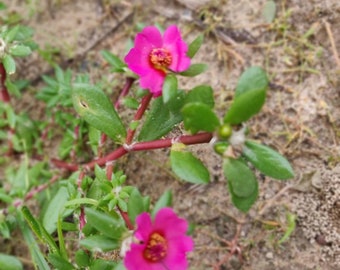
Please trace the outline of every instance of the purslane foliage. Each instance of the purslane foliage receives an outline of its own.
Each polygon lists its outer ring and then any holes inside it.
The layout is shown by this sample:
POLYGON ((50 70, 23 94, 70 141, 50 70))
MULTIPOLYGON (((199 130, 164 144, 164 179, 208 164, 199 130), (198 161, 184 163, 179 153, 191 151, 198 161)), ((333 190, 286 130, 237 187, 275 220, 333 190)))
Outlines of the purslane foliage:
MULTIPOLYGON (((194 184, 205 184, 210 182, 210 173, 202 161, 192 153, 180 139, 188 133, 193 136, 207 133, 211 135, 210 148, 219 155, 231 201, 236 208, 247 213, 256 201, 260 187, 254 169, 274 179, 285 180, 294 177, 294 172, 287 159, 270 147, 249 139, 245 122, 260 112, 265 102, 269 81, 266 73, 261 67, 250 67, 241 74, 236 87, 233 101, 222 117, 215 111, 214 90, 209 85, 199 85, 191 89, 181 89, 177 76, 194 77, 207 70, 207 64, 191 63, 203 42, 203 36, 198 36, 189 46, 184 42, 176 26, 170 26, 162 35, 156 27, 146 27, 142 32, 143 40, 137 37, 133 47, 123 61, 109 51, 101 51, 102 56, 112 66, 112 72, 124 73, 131 78, 131 70, 138 74, 140 86, 153 95, 150 106, 146 111, 145 118, 128 123, 125 116, 121 117, 109 96, 97 85, 92 85, 87 76, 79 76, 74 80, 70 70, 64 71, 59 67, 55 67, 55 76, 42 76, 46 86, 35 96, 46 103, 46 115, 62 128, 64 133, 58 151, 62 159, 81 157, 83 163, 93 154, 99 155, 105 135, 109 137, 115 148, 125 153, 132 151, 136 143, 156 143, 170 139, 169 167, 180 180, 194 184), (91 153, 83 153, 87 142, 91 153), (69 110, 72 105, 80 120, 69 110), (145 48, 150 50, 149 54, 143 53, 145 48), (132 133, 132 141, 127 139, 132 133), (137 135, 133 141, 134 131, 137 135)), ((106 170, 95 164, 91 169, 88 164, 77 166, 77 171, 59 182, 50 193, 39 194, 39 200, 46 203, 39 219, 35 217, 25 205, 18 214, 19 225, 26 239, 31 241, 32 235, 27 229, 27 223, 39 240, 49 248, 49 255, 45 258, 34 241, 30 249, 35 263, 42 269, 49 269, 48 263, 58 269, 124 269, 121 263, 102 260, 93 256, 95 251, 110 251, 122 248, 122 242, 133 236, 132 230, 144 219, 157 218, 158 213, 165 212, 179 221, 170 210, 164 210, 172 204, 172 192, 167 190, 154 205, 148 196, 143 196, 139 189, 125 184, 126 177, 117 164, 112 165, 113 160, 107 159, 106 170), (77 250, 72 264, 66 249, 64 233, 80 229, 83 237, 79 245, 85 250, 77 250), (58 242, 52 237, 51 233, 58 233, 58 242), (94 175, 89 172, 94 166, 94 175)), ((28 55, 34 47, 28 40, 29 30, 17 28, 1 30, 0 36, 8 45, 15 39, 21 40, 23 44, 9 45, 0 56, 0 60, 8 74, 15 72, 14 57, 28 55)), ((46 173, 46 162, 30 167, 23 162, 17 173, 9 172, 13 194, 7 194, 0 188, 0 200, 12 205, 14 195, 24 198, 32 184, 27 179, 38 178, 41 171, 46 173), (22 176, 25 181, 16 181, 22 176)), ((26 148, 34 148, 34 140, 38 138, 34 131, 36 123, 16 114, 11 107, 3 107, 0 112, 6 112, 7 117, 0 124, 16 130, 19 141, 23 141, 26 148)), ((0 221, 0 232, 8 237, 11 225, 8 220, 0 221)), ((140 110, 139 97, 130 97, 130 108, 140 110)), ((0 257, 0 262, 6 259, 21 269, 15 258, 0 257)), ((186 268, 185 254, 178 254, 182 259, 182 265, 186 268)), ((22 146, 14 140, 15 150, 22 150, 22 146)), ((155 235, 159 241, 166 241, 166 236, 155 235)), ((144 251, 150 247, 144 243, 144 251)), ((181 235, 185 239, 190 242, 189 237, 181 235)), ((0 132, 0 139, 6 135, 0 132)), ((137 247, 134 242, 129 247, 137 247)), ((186 251, 193 250, 188 245, 186 251)), ((138 254, 134 249, 130 254, 138 254)))

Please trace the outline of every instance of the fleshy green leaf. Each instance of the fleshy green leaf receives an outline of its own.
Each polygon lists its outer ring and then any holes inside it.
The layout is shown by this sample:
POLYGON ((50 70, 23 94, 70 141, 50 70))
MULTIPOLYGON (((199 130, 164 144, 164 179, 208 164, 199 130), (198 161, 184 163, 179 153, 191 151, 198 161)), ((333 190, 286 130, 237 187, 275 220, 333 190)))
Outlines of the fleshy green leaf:
POLYGON ((198 184, 205 184, 209 182, 210 178, 209 172, 202 162, 198 159, 190 152, 184 151, 180 149, 182 147, 181 144, 175 144, 172 148, 170 156, 171 166, 172 170, 179 178, 191 183, 198 184))
POLYGON ((180 75, 189 77, 193 77, 198 75, 202 73, 207 70, 208 66, 207 65, 202 63, 197 63, 199 64, 192 64, 188 69, 184 71, 179 73, 180 75))
POLYGON ((9 30, 4 36, 4 39, 6 43, 10 43, 15 39, 20 27, 21 26, 17 25, 16 26, 10 29, 9 30))
POLYGON ((178 89, 178 85, 176 76, 170 74, 166 76, 163 86, 162 92, 163 102, 166 103, 172 99, 176 97, 178 89))
POLYGON ((191 90, 187 95, 185 99, 185 103, 192 103, 196 102, 205 104, 211 108, 211 110, 214 106, 214 101, 213 90, 210 86, 204 85, 199 85, 191 90))
POLYGON ((246 141, 242 154, 260 171, 266 175, 272 177, 276 179, 285 180, 294 177, 294 173, 292 168, 290 164, 285 157, 280 154, 274 150, 264 145, 259 144, 255 142, 250 141, 246 141))
POLYGON ((14 56, 23 57, 28 55, 32 52, 30 48, 30 47, 23 45, 15 44, 9 48, 9 53, 14 56))
POLYGON ((199 131, 205 131, 212 132, 220 125, 219 120, 215 113, 211 110, 209 106, 202 103, 196 103, 188 103, 182 108, 182 112, 184 124, 186 130, 190 130, 191 133, 195 133, 199 131))
POLYGON ((132 223, 135 224, 135 220, 138 215, 143 212, 147 210, 146 208, 145 210, 143 198, 138 189, 134 188, 130 195, 128 202, 128 215, 132 223))
POLYGON ((39 220, 35 219, 29 210, 26 206, 24 206, 21 211, 26 221, 29 225, 32 230, 40 240, 44 243, 48 245, 51 250, 52 253, 59 253, 59 250, 57 245, 54 240, 51 236, 45 229, 42 225, 39 220))
POLYGON ((162 208, 171 206, 172 202, 172 192, 168 190, 167 192, 166 190, 158 200, 155 205, 152 211, 152 216, 155 216, 158 211, 162 208))
POLYGON ((126 67, 125 63, 119 58, 117 56, 106 50, 103 50, 100 52, 104 59, 112 66, 114 71, 117 72, 123 72, 125 67, 126 67))
POLYGON ((80 241, 80 245, 90 250, 94 251, 98 251, 98 249, 104 252, 109 251, 116 249, 120 247, 120 240, 109 238, 103 235, 92 235, 80 241))
POLYGON ((23 266, 21 262, 16 257, 0 253, 0 270, 22 270, 23 268, 23 266))
POLYGON ((272 0, 270 0, 265 3, 265 4, 262 11, 262 14, 266 22, 269 23, 273 22, 274 18, 275 20, 276 12, 276 3, 272 0))
POLYGON ((48 259, 49 262, 53 265, 55 269, 72 270, 76 269, 75 268, 73 265, 63 258, 57 254, 49 254, 48 259))
POLYGON ((267 75, 265 71, 261 68, 257 66, 253 66, 245 70, 239 78, 235 92, 235 99, 236 99, 243 94, 250 91, 255 91, 261 89, 265 91, 266 91, 269 82, 268 81, 267 75))
POLYGON ((86 208, 85 212, 86 214, 87 222, 101 233, 107 237, 113 239, 120 239, 122 235, 122 234, 126 229, 123 221, 118 215, 115 217, 109 215, 103 212, 98 211, 91 208, 86 208))
POLYGON ((227 180, 229 192, 230 192, 232 201, 236 208, 244 212, 247 212, 255 202, 257 198, 258 194, 258 183, 256 178, 252 171, 240 160, 226 158, 223 165, 224 174, 227 180))
POLYGON ((197 52, 200 48, 203 42, 204 37, 203 35, 199 35, 193 42, 189 44, 187 55, 189 58, 193 58, 197 52))
POLYGON ((67 201, 69 197, 68 191, 66 187, 61 187, 49 203, 45 212, 43 219, 43 225, 47 231, 50 234, 56 230, 59 213, 64 206, 64 205, 67 201))
POLYGON ((266 92, 268 85, 268 79, 266 74, 262 68, 254 66, 247 69, 241 76, 239 80, 236 88, 234 101, 224 117, 224 122, 232 124, 239 124, 242 122, 247 121, 251 117, 256 114, 260 111, 265 101, 266 96, 266 92))
POLYGON ((12 56, 9 54, 5 54, 5 57, 4 55, 2 62, 3 60, 3 64, 6 71, 6 73, 10 75, 15 73, 16 69, 16 65, 14 60, 12 56))
POLYGON ((26 243, 29 243, 28 247, 33 261, 37 268, 37 269, 42 270, 50 270, 50 268, 47 262, 46 261, 44 256, 40 250, 40 248, 36 240, 31 231, 25 222, 23 216, 20 212, 17 212, 17 218, 18 224, 26 243))
POLYGON ((109 261, 101 259, 97 259, 93 260, 90 266, 89 270, 126 270, 124 267, 122 268, 117 267, 117 263, 112 261, 109 261))
POLYGON ((83 267, 87 267, 90 263, 90 255, 86 252, 85 251, 80 249, 81 250, 78 250, 75 254, 75 262, 76 262, 78 266, 83 267))
POLYGON ((72 93, 73 103, 76 110, 79 115, 87 122, 92 125, 99 130, 105 133, 112 139, 116 142, 123 142, 124 138, 126 135, 126 131, 123 124, 121 120, 108 97, 98 87, 85 84, 75 84, 72 93))
POLYGON ((232 124, 239 124, 246 121, 261 110, 265 100, 266 91, 259 89, 260 90, 250 91, 240 96, 234 100, 230 108, 224 117, 224 122, 232 124))
POLYGON ((183 91, 179 91, 176 98, 171 99, 168 103, 164 104, 162 97, 155 99, 152 104, 150 110, 147 115, 144 124, 141 129, 138 139, 140 141, 149 141, 157 139, 165 135, 172 130, 174 126, 182 120, 182 116, 180 110, 184 102, 184 95, 183 91))

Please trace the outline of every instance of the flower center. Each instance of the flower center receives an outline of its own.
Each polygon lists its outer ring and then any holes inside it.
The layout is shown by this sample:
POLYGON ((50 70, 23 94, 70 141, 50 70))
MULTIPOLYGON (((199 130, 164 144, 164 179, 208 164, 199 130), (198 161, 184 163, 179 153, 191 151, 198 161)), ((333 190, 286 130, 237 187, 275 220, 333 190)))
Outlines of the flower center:
POLYGON ((172 62, 172 56, 170 52, 166 49, 162 48, 154 48, 150 53, 149 58, 152 65, 157 69, 166 70, 168 67, 172 62))
POLYGON ((158 262, 162 260, 167 254, 167 248, 168 248, 166 239, 163 236, 156 232, 155 232, 153 233, 152 233, 149 239, 143 254, 145 259, 146 259, 152 262, 158 262))

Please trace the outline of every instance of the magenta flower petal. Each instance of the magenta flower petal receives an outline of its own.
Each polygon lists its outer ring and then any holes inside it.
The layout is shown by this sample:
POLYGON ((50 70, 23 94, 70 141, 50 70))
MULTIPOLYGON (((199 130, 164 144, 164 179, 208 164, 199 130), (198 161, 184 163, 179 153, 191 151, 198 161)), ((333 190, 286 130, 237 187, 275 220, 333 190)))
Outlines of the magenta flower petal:
POLYGON ((160 96, 162 93, 162 86, 164 82, 165 77, 165 73, 161 72, 163 71, 154 70, 150 70, 148 74, 140 78, 140 84, 143 89, 149 89, 152 94, 153 92, 153 96, 156 97, 160 96))
POLYGON ((186 221, 177 216, 171 208, 162 208, 156 215, 153 223, 149 213, 143 213, 136 218, 137 229, 135 232, 135 237, 139 240, 135 243, 131 244, 131 248, 126 254, 124 258, 124 265, 129 270, 140 270, 144 269, 153 270, 176 269, 184 270, 188 268, 188 263, 186 259, 186 253, 193 250, 194 244, 192 239, 185 234, 188 226, 186 221))
POLYGON ((156 97, 162 94, 162 89, 165 78, 168 71, 179 72, 186 70, 190 65, 190 59, 187 55, 188 46, 182 39, 179 29, 174 25, 167 28, 163 36, 155 26, 149 26, 143 29, 142 32, 138 33, 135 39, 133 48, 129 52, 124 59, 129 68, 138 75, 140 76, 140 84, 142 88, 147 89, 156 97))
POLYGON ((186 70, 190 65, 190 59, 187 55, 188 48, 187 44, 183 41, 179 30, 176 25, 173 25, 168 27, 164 34, 164 47, 168 49, 171 53, 173 57, 171 65, 168 67, 172 70, 176 72, 180 72, 186 70))
POLYGON ((142 213, 136 218, 136 222, 137 228, 143 228, 143 229, 136 231, 135 236, 140 240, 147 239, 152 231, 152 223, 150 215, 147 213, 142 213))

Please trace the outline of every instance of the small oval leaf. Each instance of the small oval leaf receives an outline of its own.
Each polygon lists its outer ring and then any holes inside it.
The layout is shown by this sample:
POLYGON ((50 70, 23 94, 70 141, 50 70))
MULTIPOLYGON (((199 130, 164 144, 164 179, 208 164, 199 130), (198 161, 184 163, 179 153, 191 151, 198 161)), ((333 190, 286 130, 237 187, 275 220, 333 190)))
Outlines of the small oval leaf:
POLYGON ((235 99, 242 95, 243 94, 249 91, 260 90, 258 89, 266 90, 268 86, 268 80, 266 72, 261 68, 257 66, 252 66, 245 70, 241 75, 238 81, 237 86, 235 92, 235 99))
POLYGON ((240 160, 230 158, 226 158, 224 162, 223 168, 225 177, 226 177, 227 181, 231 183, 233 191, 233 193, 239 197, 248 197, 253 194, 256 188, 257 180, 253 173, 245 163, 240 160))
POLYGON ((188 92, 185 99, 185 103, 191 103, 195 102, 202 103, 208 105, 211 109, 214 108, 214 101, 213 90, 210 86, 206 85, 200 85, 198 86, 197 86, 188 92))
POLYGON ((202 73, 207 70, 208 66, 207 65, 202 63, 197 63, 199 64, 192 64, 188 69, 184 71, 179 73, 180 75, 189 77, 193 77, 198 75, 202 73))
POLYGON ((199 131, 205 131, 212 132, 218 127, 220 123, 218 118, 214 112, 210 108, 208 105, 201 103, 196 102, 194 103, 188 103, 182 108, 182 112, 184 124, 186 130, 190 130, 191 133, 195 133, 199 131))
POLYGON ((247 159, 260 171, 266 175, 280 180, 285 180, 294 177, 294 173, 292 168, 290 164, 287 159, 280 154, 274 150, 264 145, 259 144, 251 141, 246 141, 242 154, 247 159))
POLYGON ((188 48, 187 56, 190 58, 193 58, 194 56, 200 48, 203 42, 204 37, 203 35, 199 35, 195 40, 191 42, 188 48))
POLYGON ((196 184, 205 184, 209 182, 210 178, 209 172, 202 162, 194 156, 192 153, 184 151, 180 151, 172 149, 170 156, 171 165, 172 169, 177 176, 182 179, 188 182, 196 184))
POLYGON ((258 183, 253 173, 243 162, 239 160, 231 159, 228 158, 224 160, 224 173, 227 180, 228 185, 228 189, 230 193, 232 202, 236 208, 243 212, 248 212, 251 207, 255 202, 257 198, 258 194, 258 183), (242 195, 238 196, 237 194, 242 195))
POLYGON ((176 76, 170 74, 166 76, 163 86, 162 91, 163 102, 166 103, 172 99, 176 97, 178 88, 177 89, 178 85, 176 76))
POLYGON ((224 122, 232 124, 239 124, 246 121, 254 115, 258 113, 261 109, 265 101, 266 91, 262 89, 257 90, 248 92, 235 99, 230 108, 224 117, 224 122))
POLYGON ((6 71, 6 73, 10 75, 15 73, 16 69, 16 64, 12 56, 8 54, 4 54, 6 55, 4 56, 2 62, 3 60, 3 64, 6 71))
POLYGON ((126 131, 123 124, 121 120, 108 97, 98 87, 86 84, 82 84, 78 83, 80 84, 75 84, 72 90, 72 96, 74 107, 79 115, 87 122, 94 127, 101 131, 105 133, 112 139, 116 142, 123 142, 124 138, 126 135, 126 131))

